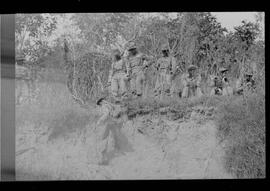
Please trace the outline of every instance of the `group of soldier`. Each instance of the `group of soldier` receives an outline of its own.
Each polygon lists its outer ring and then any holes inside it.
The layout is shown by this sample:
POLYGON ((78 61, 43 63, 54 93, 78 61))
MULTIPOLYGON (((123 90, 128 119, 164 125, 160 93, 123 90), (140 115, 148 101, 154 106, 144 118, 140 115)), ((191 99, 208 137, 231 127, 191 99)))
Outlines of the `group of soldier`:
MULTIPOLYGON (((121 100, 128 98, 130 91, 132 96, 137 97, 141 97, 143 93, 144 83, 146 79, 145 74, 145 70, 151 63, 155 63, 155 67, 158 72, 158 76, 154 91, 155 95, 162 97, 162 95, 172 96, 177 93, 173 82, 178 69, 175 58, 169 55, 169 49, 165 46, 161 47, 162 55, 156 62, 153 62, 153 57, 147 56, 139 52, 134 43, 128 47, 126 52, 122 55, 119 50, 113 50, 113 60, 111 69, 109 73, 108 84, 111 89, 111 93, 116 101, 121 103, 121 100), (128 81, 130 85, 129 91, 127 87, 128 81)), ((121 133, 124 122, 127 117, 125 110, 125 106, 121 104, 114 104, 103 97, 96 102, 99 109, 100 107, 101 116, 97 123, 97 139, 98 163, 101 165, 107 165, 112 157, 112 153, 123 153, 132 151, 132 146, 126 147, 130 145, 128 140, 123 133, 121 133), (111 133, 114 140, 114 149, 110 151, 110 143, 109 139, 111 133)), ((228 76, 228 68, 220 67, 218 73, 218 74, 210 77, 209 87, 211 88, 210 95, 222 95, 226 96, 234 93, 238 94, 242 94, 245 88, 255 88, 255 82, 252 73, 245 73, 236 83, 236 88, 232 89, 228 76)), ((187 69, 187 73, 183 73, 181 80, 183 87, 180 95, 182 98, 199 97, 203 95, 201 88, 202 78, 198 71, 197 66, 190 64, 187 69)))
MULTIPOLYGON (((175 75, 178 69, 175 57, 170 56, 168 46, 164 45, 161 49, 162 56, 155 62, 153 57, 140 53, 135 43, 131 43, 123 54, 117 49, 113 51, 113 61, 108 80, 108 86, 110 86, 111 93, 116 100, 120 101, 123 99, 128 97, 128 91, 134 97, 142 97, 146 77, 145 76, 145 70, 151 63, 155 63, 154 68, 159 72, 154 91, 154 96, 165 96, 163 95, 172 96, 177 95, 182 97, 182 98, 199 97, 203 95, 201 88, 201 75, 199 74, 197 66, 192 64, 188 66, 187 73, 183 74, 181 78, 181 82, 183 85, 182 90, 176 90, 173 81, 175 75), (128 81, 130 85, 128 89, 127 87, 128 81)), ((239 94, 243 93, 244 86, 251 88, 255 86, 255 82, 252 73, 247 73, 237 81, 235 89, 232 88, 228 76, 228 68, 221 67, 219 70, 217 75, 211 77, 210 85, 210 95, 231 95, 234 93, 239 94)))

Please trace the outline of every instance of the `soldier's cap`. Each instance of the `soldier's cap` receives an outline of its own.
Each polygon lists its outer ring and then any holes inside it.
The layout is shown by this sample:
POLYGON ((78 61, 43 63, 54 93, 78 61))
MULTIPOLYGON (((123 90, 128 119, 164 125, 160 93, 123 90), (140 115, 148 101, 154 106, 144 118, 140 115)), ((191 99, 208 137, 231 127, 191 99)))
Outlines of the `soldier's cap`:
POLYGON ((189 67, 188 65, 188 71, 197 69, 198 68, 194 65, 190 65, 189 67))
POLYGON ((219 70, 220 72, 224 72, 229 70, 228 69, 223 67, 222 66, 219 70))

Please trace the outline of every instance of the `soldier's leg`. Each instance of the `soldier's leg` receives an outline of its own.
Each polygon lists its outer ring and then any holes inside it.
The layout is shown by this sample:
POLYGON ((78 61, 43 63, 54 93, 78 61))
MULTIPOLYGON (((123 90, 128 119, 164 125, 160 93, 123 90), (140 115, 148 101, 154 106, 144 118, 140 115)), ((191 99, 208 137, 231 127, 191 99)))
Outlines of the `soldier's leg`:
POLYGON ((114 76, 112 77, 111 86, 111 92, 114 97, 117 97, 118 95, 118 91, 119 87, 118 80, 116 76, 114 76))
POLYGON ((189 89, 188 87, 184 87, 182 92, 182 96, 183 98, 187 98, 188 97, 188 93, 189 89))
POLYGON ((165 91, 167 87, 166 88, 166 83, 167 79, 166 78, 166 74, 162 71, 160 74, 160 99, 163 99, 165 94, 165 91))
POLYGON ((97 128, 95 132, 96 139, 96 143, 97 159, 99 163, 102 163, 104 159, 104 153, 106 152, 108 141, 109 131, 107 127, 107 125, 101 125, 98 127, 97 128))
POLYGON ((121 96, 126 97, 127 95, 127 89, 126 85, 125 74, 122 74, 120 80, 119 78, 120 92, 121 96))
POLYGON ((154 96, 159 96, 160 95, 161 87, 161 82, 160 84, 161 79, 159 78, 161 78, 160 74, 158 74, 155 86, 154 92, 154 96))
POLYGON ((136 76, 132 76, 132 77, 130 81, 130 89, 132 94, 135 95, 136 93, 136 76))
POLYGON ((177 95, 176 97, 177 91, 176 90, 175 83, 171 82, 170 91, 170 95, 171 97, 175 97, 176 99, 177 95))
POLYGON ((166 80, 165 87, 165 91, 169 97, 170 95, 171 97, 172 91, 171 93, 172 83, 171 78, 171 74, 166 74, 166 80))
POLYGON ((137 96, 142 96, 143 88, 144 76, 143 72, 139 72, 136 79, 136 90, 137 96))

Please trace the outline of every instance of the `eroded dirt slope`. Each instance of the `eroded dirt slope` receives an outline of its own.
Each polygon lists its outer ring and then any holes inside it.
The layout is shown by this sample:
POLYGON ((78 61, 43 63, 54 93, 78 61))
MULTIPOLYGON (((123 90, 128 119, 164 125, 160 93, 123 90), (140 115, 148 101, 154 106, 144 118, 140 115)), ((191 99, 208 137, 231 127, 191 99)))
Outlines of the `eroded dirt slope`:
POLYGON ((31 124, 23 124, 28 127, 18 128, 17 139, 17 156, 16 160, 17 172, 17 179, 64 179, 62 180, 71 179, 166 179, 170 178, 175 179, 228 178, 233 178, 224 169, 222 160, 223 156, 223 151, 216 138, 216 127, 214 121, 198 110, 194 109, 187 118, 181 118, 177 120, 171 120, 162 116, 155 116, 150 114, 136 117, 124 123, 123 132, 129 139, 134 151, 119 155, 112 158, 108 165, 97 165, 95 137, 92 130, 94 124, 90 123, 85 129, 60 136, 53 140, 48 140, 49 134, 46 125, 40 128, 45 132, 31 134, 31 124))

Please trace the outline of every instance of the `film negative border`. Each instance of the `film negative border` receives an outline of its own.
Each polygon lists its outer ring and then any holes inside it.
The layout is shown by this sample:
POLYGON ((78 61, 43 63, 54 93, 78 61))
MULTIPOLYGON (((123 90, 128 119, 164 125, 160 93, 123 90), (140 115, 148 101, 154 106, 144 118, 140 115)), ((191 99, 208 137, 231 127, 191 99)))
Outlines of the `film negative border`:
POLYGON ((15 14, 8 14, 6 15, 1 15, 1 21, 0 25, 1 29, 1 181, 15 181, 15 14))

